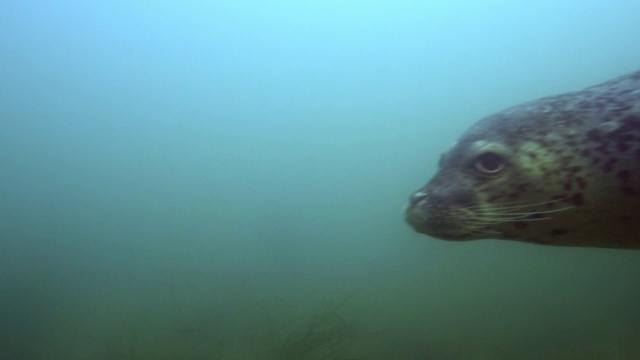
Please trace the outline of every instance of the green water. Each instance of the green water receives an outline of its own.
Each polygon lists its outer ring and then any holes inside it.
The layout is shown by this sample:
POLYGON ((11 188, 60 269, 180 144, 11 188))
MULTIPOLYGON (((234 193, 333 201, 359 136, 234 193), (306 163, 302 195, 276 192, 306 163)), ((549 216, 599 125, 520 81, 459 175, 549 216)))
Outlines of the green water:
POLYGON ((532 3, 501 1, 215 1, 112 1, 94 4, 83 1, 4 1, 0 6, 0 359, 84 360, 135 359, 305 360, 310 359, 637 359, 640 355, 640 253, 636 251, 547 247, 489 240, 455 244, 416 234, 403 222, 402 209, 408 196, 434 174, 439 154, 478 118, 526 100, 578 89, 639 69, 640 4, 628 1, 541 1, 532 3))

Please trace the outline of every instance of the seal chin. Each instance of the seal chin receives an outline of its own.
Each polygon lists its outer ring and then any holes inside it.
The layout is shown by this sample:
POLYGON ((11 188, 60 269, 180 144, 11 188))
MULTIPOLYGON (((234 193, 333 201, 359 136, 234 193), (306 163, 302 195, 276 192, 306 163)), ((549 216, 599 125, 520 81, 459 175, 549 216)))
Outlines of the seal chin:
POLYGON ((405 220, 416 232, 426 234, 430 234, 430 228, 427 224, 425 215, 421 212, 412 207, 407 206, 405 213, 405 220))
POLYGON ((422 233, 424 234, 438 239, 450 241, 454 241, 458 242, 475 240, 477 238, 471 238, 466 234, 459 232, 442 231, 440 232, 432 230, 428 233, 422 233))

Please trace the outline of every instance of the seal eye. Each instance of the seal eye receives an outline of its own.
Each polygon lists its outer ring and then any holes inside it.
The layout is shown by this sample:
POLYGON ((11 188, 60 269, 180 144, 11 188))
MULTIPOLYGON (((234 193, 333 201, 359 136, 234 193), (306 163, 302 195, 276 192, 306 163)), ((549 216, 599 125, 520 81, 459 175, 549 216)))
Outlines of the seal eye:
POLYGON ((475 159, 474 165, 476 169, 485 175, 494 176, 499 174, 505 167, 505 161, 502 156, 492 152, 488 152, 480 155, 475 159))

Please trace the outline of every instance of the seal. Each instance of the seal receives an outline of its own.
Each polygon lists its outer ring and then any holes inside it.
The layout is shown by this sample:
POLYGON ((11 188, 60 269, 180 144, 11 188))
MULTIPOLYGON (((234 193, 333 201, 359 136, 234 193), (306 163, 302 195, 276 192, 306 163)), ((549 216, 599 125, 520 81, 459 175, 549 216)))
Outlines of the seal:
POLYGON ((551 245, 640 249, 640 70, 579 91, 546 97, 515 106, 481 119, 467 130, 448 151, 441 156, 437 173, 426 185, 411 195, 405 210, 405 219, 417 232, 448 240, 501 239, 551 245))

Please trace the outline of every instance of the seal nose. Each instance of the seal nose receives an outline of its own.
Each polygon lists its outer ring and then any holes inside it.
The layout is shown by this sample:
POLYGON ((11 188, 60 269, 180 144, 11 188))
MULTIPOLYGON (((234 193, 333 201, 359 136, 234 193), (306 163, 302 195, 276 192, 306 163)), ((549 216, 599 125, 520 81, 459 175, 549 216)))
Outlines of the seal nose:
POLYGON ((427 192, 419 191, 411 195, 409 199, 409 204, 410 206, 414 206, 419 202, 423 200, 428 197, 428 193, 427 192))

